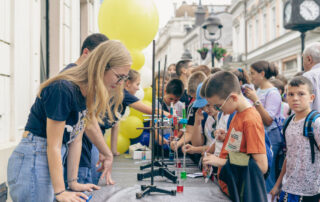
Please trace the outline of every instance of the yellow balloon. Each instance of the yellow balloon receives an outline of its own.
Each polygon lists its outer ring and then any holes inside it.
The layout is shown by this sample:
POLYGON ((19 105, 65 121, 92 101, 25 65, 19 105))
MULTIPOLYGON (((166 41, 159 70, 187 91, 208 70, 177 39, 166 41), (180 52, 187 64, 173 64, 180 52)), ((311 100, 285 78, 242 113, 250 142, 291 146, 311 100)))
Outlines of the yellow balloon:
POLYGON ((98 23, 100 32, 104 34, 111 39, 117 39, 121 41, 125 44, 128 49, 134 49, 141 50, 147 47, 154 38, 158 30, 159 24, 159 19, 158 12, 155 5, 153 0, 104 0, 100 7, 98 18, 98 23))
MULTIPOLYGON (((130 140, 119 133, 117 139, 117 151, 121 154, 125 153, 129 148, 130 144, 130 140)), ((111 136, 109 135, 107 139, 107 145, 108 145, 110 149, 111 147, 111 136)))
POLYGON ((106 131, 105 129, 104 137, 107 137, 111 135, 111 129, 107 129, 106 131))
POLYGON ((132 58, 132 63, 131 68, 137 71, 140 69, 141 69, 145 62, 145 57, 143 53, 141 51, 137 50, 129 50, 132 58))
POLYGON ((143 122, 137 117, 133 116, 129 116, 127 119, 120 122, 120 129, 119 131, 124 137, 133 139, 138 137, 139 136, 140 136, 143 131, 144 130, 140 130, 136 129, 139 127, 142 128, 143 126, 143 122))
POLYGON ((148 100, 142 100, 143 103, 151 107, 152 107, 152 102, 151 102, 148 100))
POLYGON ((142 121, 143 121, 144 118, 147 118, 145 117, 143 117, 143 113, 139 111, 132 108, 130 108, 130 112, 129 117, 131 116, 136 117, 142 121))
POLYGON ((147 87, 149 88, 145 88, 144 91, 144 100, 151 102, 152 102, 152 87, 147 87))

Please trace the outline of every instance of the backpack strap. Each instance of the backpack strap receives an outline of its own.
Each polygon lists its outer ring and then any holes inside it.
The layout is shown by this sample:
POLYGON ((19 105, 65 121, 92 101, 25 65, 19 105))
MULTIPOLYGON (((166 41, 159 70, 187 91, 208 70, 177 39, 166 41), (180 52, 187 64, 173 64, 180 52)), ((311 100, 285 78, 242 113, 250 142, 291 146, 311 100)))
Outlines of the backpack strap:
POLYGON ((229 129, 230 124, 233 118, 236 113, 236 111, 235 111, 231 114, 230 115, 227 122, 227 129, 229 129))
POLYGON ((314 110, 307 115, 307 116, 305 120, 304 127, 303 135, 309 138, 309 140, 311 151, 312 163, 314 163, 315 159, 315 154, 314 145, 319 151, 319 148, 314 138, 313 127, 312 128, 312 123, 314 123, 316 119, 320 117, 320 113, 314 110))
POLYGON ((290 115, 287 119, 286 118, 283 125, 282 132, 284 138, 285 140, 285 132, 290 122, 294 116, 294 114, 290 115))
POLYGON ((218 115, 218 122, 220 120, 223 113, 224 112, 219 112, 218 115))

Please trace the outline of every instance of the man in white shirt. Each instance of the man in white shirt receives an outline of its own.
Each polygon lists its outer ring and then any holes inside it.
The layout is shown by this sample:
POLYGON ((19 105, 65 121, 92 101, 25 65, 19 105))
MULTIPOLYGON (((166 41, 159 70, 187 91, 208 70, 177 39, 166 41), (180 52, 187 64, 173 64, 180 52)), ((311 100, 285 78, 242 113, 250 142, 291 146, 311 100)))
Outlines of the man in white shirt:
POLYGON ((310 107, 314 110, 320 111, 320 42, 316 42, 314 43, 313 43, 304 50, 303 55, 303 64, 305 72, 303 75, 304 76, 310 80, 313 85, 315 97, 314 101, 310 107))

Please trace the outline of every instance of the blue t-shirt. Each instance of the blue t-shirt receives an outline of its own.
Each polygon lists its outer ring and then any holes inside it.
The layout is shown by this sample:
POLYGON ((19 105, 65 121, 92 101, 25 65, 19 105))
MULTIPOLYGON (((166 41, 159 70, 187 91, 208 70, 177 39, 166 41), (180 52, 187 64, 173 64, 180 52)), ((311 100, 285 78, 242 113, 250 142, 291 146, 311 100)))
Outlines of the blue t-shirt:
POLYGON ((53 82, 43 89, 40 96, 41 98, 37 97, 35 102, 31 108, 27 123, 25 129, 27 131, 29 131, 35 135, 46 138, 47 137, 46 128, 46 124, 47 118, 57 121, 66 121, 65 129, 63 137, 63 144, 70 143, 76 137, 85 126, 84 124, 85 120, 84 119, 87 112, 86 106, 86 102, 85 98, 81 93, 80 88, 72 82, 65 80, 58 80, 53 82))

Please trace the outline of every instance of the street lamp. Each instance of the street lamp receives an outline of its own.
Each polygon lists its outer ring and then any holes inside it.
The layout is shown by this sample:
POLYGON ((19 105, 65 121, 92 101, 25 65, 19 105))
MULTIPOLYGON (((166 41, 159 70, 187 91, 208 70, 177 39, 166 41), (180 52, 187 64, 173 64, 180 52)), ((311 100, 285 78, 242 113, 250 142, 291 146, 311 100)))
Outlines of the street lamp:
POLYGON ((202 27, 204 30, 204 38, 209 41, 211 42, 211 46, 212 48, 211 50, 212 66, 214 69, 214 54, 213 50, 215 43, 215 41, 219 40, 221 38, 222 32, 221 30, 222 28, 223 27, 219 18, 215 16, 213 12, 211 12, 210 16, 206 19, 202 26, 202 27), (219 30, 219 35, 217 36, 216 34, 219 30))
POLYGON ((189 50, 187 49, 185 49, 185 50, 181 57, 181 60, 190 60, 191 61, 192 60, 192 56, 189 50))

